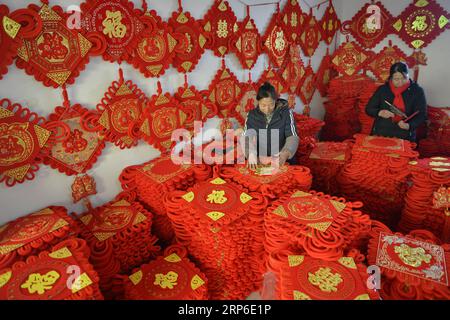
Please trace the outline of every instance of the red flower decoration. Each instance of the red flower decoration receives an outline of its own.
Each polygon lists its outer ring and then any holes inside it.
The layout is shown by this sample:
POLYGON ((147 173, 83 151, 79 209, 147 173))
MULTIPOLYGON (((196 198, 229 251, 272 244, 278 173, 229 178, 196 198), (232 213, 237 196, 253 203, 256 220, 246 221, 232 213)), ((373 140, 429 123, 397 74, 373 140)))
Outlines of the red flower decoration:
POLYGON ((178 43, 175 50, 176 54, 173 61, 173 66, 178 69, 179 72, 187 73, 193 70, 204 52, 204 50, 207 40, 203 32, 199 21, 195 20, 190 14, 189 12, 177 11, 179 12, 174 12, 168 22, 169 28, 170 26, 177 37, 178 43))
POLYGON ((222 57, 231 51, 233 46, 232 41, 236 32, 238 31, 237 19, 227 1, 219 0, 215 0, 213 5, 206 14, 203 19, 203 28, 207 36, 211 40, 206 43, 206 48, 213 50, 214 54, 219 57, 222 57))
POLYGON ((81 4, 81 9, 83 13, 82 28, 87 32, 96 32, 101 33, 107 44, 106 50, 103 54, 104 59, 112 62, 126 60, 128 56, 132 54, 139 41, 142 37, 145 26, 142 18, 143 14, 140 10, 134 8, 133 3, 127 0, 110 0, 106 1, 94 0, 86 0, 86 2, 81 4))
POLYGON ((282 67, 288 53, 290 43, 282 26, 280 13, 278 12, 273 15, 273 16, 265 35, 263 38, 264 46, 264 51, 268 54, 271 61, 276 67, 282 67))
POLYGON ((335 69, 342 74, 345 75, 351 76, 356 74, 366 66, 372 55, 372 53, 364 50, 358 45, 354 42, 346 42, 341 45, 339 49, 334 53, 332 61, 335 69))
POLYGON ((157 15, 156 11, 153 10, 146 13, 145 17, 146 21, 151 21, 147 24, 153 24, 155 28, 149 28, 145 29, 142 35, 142 39, 138 43, 131 57, 128 57, 127 61, 142 72, 147 77, 158 77, 164 74, 166 69, 168 69, 174 58, 176 53, 175 48, 177 44, 177 40, 175 39, 171 28, 157 15))
POLYGON ((391 44, 389 47, 385 47, 380 53, 376 54, 370 63, 368 63, 366 68, 371 71, 372 71, 375 76, 380 82, 384 82, 388 80, 390 73, 390 69, 393 64, 401 61, 406 62, 408 58, 398 47, 391 44))
POLYGON ((22 46, 18 50, 18 57, 16 64, 18 68, 23 69, 29 74, 34 76, 36 80, 43 82, 45 86, 56 88, 65 84, 73 84, 75 79, 84 68, 89 60, 89 54, 93 44, 83 35, 75 30, 67 28, 66 21, 68 14, 64 13, 61 7, 55 6, 51 8, 45 4, 40 8, 34 5, 30 5, 29 9, 37 12, 42 20, 42 32, 35 36, 29 39, 24 39, 22 46))
POLYGON ((261 53, 262 49, 261 42, 261 38, 253 19, 252 20, 248 14, 247 16, 243 21, 238 23, 238 31, 233 41, 234 45, 232 48, 234 53, 235 53, 244 69, 252 69, 261 53))
POLYGON ((218 107, 218 113, 219 117, 225 118, 229 117, 231 112, 235 109, 238 103, 240 97, 242 93, 241 92, 240 84, 235 75, 225 66, 225 62, 223 60, 221 69, 217 73, 215 77, 211 83, 208 90, 208 99, 218 107))
POLYGON ((303 24, 304 15, 303 14, 300 6, 297 0, 288 0, 285 5, 281 13, 281 22, 287 38, 290 43, 299 43, 300 33, 301 28, 303 24))
POLYGON ((336 11, 333 5, 332 0, 330 0, 329 5, 326 10, 321 20, 320 19, 319 27, 322 37, 326 44, 330 45, 332 42, 336 33, 341 28, 341 23, 336 13, 336 11))
POLYGON ((365 48, 373 48, 385 38, 385 37, 393 32, 392 26, 393 18, 389 11, 384 7, 382 3, 378 1, 378 2, 372 4, 368 3, 353 17, 351 21, 347 21, 343 23, 344 32, 351 33, 354 38, 365 48))
POLYGON ((299 42, 302 49, 305 55, 309 57, 313 56, 315 51, 318 47, 321 40, 321 34, 318 22, 313 14, 312 9, 309 15, 304 14, 304 22, 302 25, 302 32, 300 36, 299 42))
POLYGON ((449 24, 450 14, 443 9, 435 0, 414 0, 393 23, 393 27, 401 39, 405 41, 411 48, 418 49, 426 47, 438 36, 446 29, 449 24))

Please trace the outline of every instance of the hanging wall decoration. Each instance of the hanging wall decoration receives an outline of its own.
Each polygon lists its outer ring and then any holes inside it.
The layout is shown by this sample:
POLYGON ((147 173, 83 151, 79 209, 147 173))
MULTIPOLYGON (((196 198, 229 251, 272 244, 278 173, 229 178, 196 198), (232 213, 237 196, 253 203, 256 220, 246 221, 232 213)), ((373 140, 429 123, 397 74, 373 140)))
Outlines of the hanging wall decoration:
POLYGON ((182 110, 177 100, 175 99, 168 93, 163 94, 160 83, 158 81, 158 93, 152 96, 143 113, 143 121, 140 130, 143 139, 148 143, 163 152, 168 151, 174 144, 171 137, 173 131, 182 127, 187 116, 182 110))
POLYGON ((236 77, 226 66, 224 60, 222 60, 222 66, 211 83, 208 90, 208 99, 217 106, 218 110, 218 117, 225 118, 229 117, 231 112, 235 109, 241 95, 241 91, 240 84, 236 77))
POLYGON ((242 94, 237 105, 233 114, 240 124, 244 126, 245 120, 246 122, 247 115, 250 110, 254 109, 257 103, 257 95, 258 87, 249 77, 249 81, 242 86, 242 94))
POLYGON ((276 91, 278 94, 282 94, 287 92, 287 88, 283 85, 283 80, 276 71, 276 70, 271 67, 270 67, 264 71, 261 76, 258 82, 258 87, 262 86, 265 82, 269 82, 271 85, 275 87, 276 91))
POLYGON ((306 67, 304 75, 301 79, 300 82, 298 89, 298 94, 305 105, 305 114, 309 116, 309 106, 316 90, 316 86, 315 75, 313 70, 311 64, 310 64, 306 67))
MULTIPOLYGON (((56 107, 54 112, 49 117, 49 121, 58 122, 65 124, 69 131, 69 133, 66 138, 59 141, 52 147, 49 155, 45 158, 44 163, 59 171, 68 175, 72 175, 83 174, 93 166, 105 146, 103 138, 96 132, 92 132, 83 127, 83 117, 89 110, 78 104, 71 106, 65 93, 65 100, 63 106, 56 107)), ((57 132, 56 135, 62 135, 57 132)), ((61 131, 60 127, 58 130, 61 131)))
POLYGON ((103 55, 104 60, 112 62, 126 60, 127 56, 132 54, 139 41, 146 26, 142 19, 142 11, 135 9, 133 3, 127 0, 109 0, 105 1, 95 0, 88 0, 81 4, 82 18, 82 29, 88 32, 98 32, 102 34, 106 41, 107 47, 103 55))
POLYGON ((251 19, 249 13, 247 13, 247 17, 243 21, 238 23, 238 31, 233 41, 234 45, 232 51, 235 53, 244 69, 252 69, 262 51, 261 38, 255 23, 253 19, 251 19))
POLYGON ((147 77, 158 77, 164 74, 166 69, 168 69, 176 54, 175 49, 177 42, 174 37, 172 29, 157 15, 156 11, 153 10, 146 13, 144 17, 147 21, 152 21, 146 24, 152 24, 155 28, 148 28, 144 30, 142 37, 133 52, 132 56, 127 59, 127 61, 142 72, 147 77))
POLYGON ((351 75, 357 74, 360 70, 364 68, 370 59, 372 54, 362 49, 359 45, 354 42, 347 41, 341 45, 339 49, 335 51, 332 61, 334 68, 339 72, 344 75, 353 76, 351 75))
POLYGON ((378 1, 375 3, 368 3, 349 21, 344 22, 342 26, 343 32, 345 34, 350 33, 364 48, 373 48, 390 34, 393 33, 392 24, 393 18, 389 11, 384 7, 382 3, 378 1))
POLYGON ((56 88, 65 84, 73 84, 75 79, 85 67, 89 60, 89 52, 93 45, 85 36, 75 30, 68 28, 66 24, 67 14, 63 12, 62 8, 58 6, 50 7, 45 4, 40 8, 35 5, 30 5, 29 9, 38 13, 42 21, 42 31, 34 37, 29 39, 24 39, 22 44, 17 53, 18 57, 15 64, 18 68, 23 69, 29 74, 34 76, 36 80, 43 82, 45 86, 56 88))
POLYGON ((332 64, 332 58, 330 54, 328 48, 326 54, 323 58, 316 75, 316 86, 322 97, 326 97, 330 81, 337 76, 337 72, 333 69, 332 64))
POLYGON ((0 101, 0 144, 2 147, 0 151, 0 182, 5 182, 8 187, 12 187, 17 183, 22 183, 26 180, 31 180, 35 178, 35 173, 39 168, 38 164, 42 162, 49 151, 54 141, 51 137, 51 131, 46 128, 46 120, 34 113, 18 104, 13 104, 9 99, 4 99, 0 101))
POLYGON ((331 44, 334 38, 336 33, 341 28, 341 23, 336 13, 336 11, 333 5, 332 0, 330 0, 327 8, 319 24, 319 28, 323 39, 327 45, 331 44))
POLYGON ((206 43, 206 48, 213 50, 214 54, 219 57, 222 57, 231 51, 233 45, 231 41, 238 30, 237 18, 231 8, 227 1, 219 0, 215 0, 213 5, 203 18, 203 28, 207 36, 211 40, 206 43))
POLYGON ((289 51, 289 47, 290 43, 282 26, 281 21, 281 17, 278 6, 276 13, 273 16, 265 35, 263 38, 264 50, 268 55, 271 61, 275 67, 282 67, 289 51))
POLYGON ((390 40, 389 46, 384 48, 380 53, 376 54, 374 58, 368 63, 366 68, 371 71, 372 71, 375 76, 380 82, 384 82, 388 80, 390 73, 390 69, 393 64, 400 61, 407 62, 408 58, 397 46, 392 45, 392 43, 390 40))
POLYGON ((101 101, 96 107, 99 116, 98 121, 98 125, 100 132, 105 138, 105 140, 113 143, 122 149, 129 148, 137 145, 139 138, 139 127, 141 120, 143 110, 147 101, 145 94, 130 80, 125 81, 121 68, 119 74, 119 81, 113 81, 101 101))
POLYGON ((296 94, 301 80, 305 73, 305 68, 302 60, 300 54, 300 47, 297 45, 291 45, 289 51, 289 57, 286 64, 284 70, 281 75, 284 82, 284 86, 288 89, 285 89, 291 94, 296 94))
POLYGON ((309 57, 313 56, 315 51, 318 47, 321 40, 321 34, 319 24, 314 15, 311 8, 309 15, 304 14, 305 17, 304 22, 302 25, 302 34, 301 32, 299 43, 305 55, 309 57))
POLYGON ((405 41, 411 48, 418 49, 426 47, 437 37, 444 31, 449 24, 450 14, 443 9, 435 0, 414 0, 393 23, 393 27, 401 39, 405 41))
POLYGON ((299 40, 301 27, 304 21, 304 16, 302 12, 301 8, 297 0, 288 0, 285 5, 281 14, 281 23, 284 30, 287 38, 290 43, 298 43, 299 40))
POLYGON ((186 73, 191 72, 195 67, 204 52, 204 50, 207 40, 205 35, 202 30, 200 23, 191 16, 189 12, 184 12, 180 5, 179 11, 173 13, 167 24, 172 28, 172 29, 177 38, 178 42, 175 51, 176 53, 173 61, 173 65, 179 72, 186 73))

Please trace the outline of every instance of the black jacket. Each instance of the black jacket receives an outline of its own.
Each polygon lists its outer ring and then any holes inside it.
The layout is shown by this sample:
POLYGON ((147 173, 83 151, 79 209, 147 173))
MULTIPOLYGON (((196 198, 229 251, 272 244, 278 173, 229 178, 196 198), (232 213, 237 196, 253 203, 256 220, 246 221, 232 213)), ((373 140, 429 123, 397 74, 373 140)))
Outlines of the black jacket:
POLYGON ((244 136, 252 136, 257 135, 257 150, 259 156, 272 156, 278 153, 284 148, 289 150, 293 156, 296 153, 299 141, 294 116, 292 111, 289 107, 287 101, 283 99, 278 99, 276 103, 276 107, 269 124, 267 123, 265 114, 257 107, 248 113, 244 129, 244 136), (271 132, 272 128, 278 130, 279 136, 279 144, 277 150, 272 150, 271 142, 271 132), (267 136, 267 142, 263 141, 267 136))
POLYGON ((410 87, 402 94, 405 105, 405 113, 409 116, 419 110, 419 114, 409 120, 410 130, 404 130, 399 127, 397 123, 393 122, 392 119, 385 119, 378 116, 379 111, 383 109, 388 109, 388 106, 384 102, 385 100, 392 104, 394 99, 394 95, 390 88, 389 83, 387 83, 379 87, 366 106, 366 113, 375 119, 371 134, 388 137, 396 137, 406 140, 415 141, 416 137, 416 129, 427 120, 427 104, 424 92, 424 90, 416 83, 412 81, 410 87))

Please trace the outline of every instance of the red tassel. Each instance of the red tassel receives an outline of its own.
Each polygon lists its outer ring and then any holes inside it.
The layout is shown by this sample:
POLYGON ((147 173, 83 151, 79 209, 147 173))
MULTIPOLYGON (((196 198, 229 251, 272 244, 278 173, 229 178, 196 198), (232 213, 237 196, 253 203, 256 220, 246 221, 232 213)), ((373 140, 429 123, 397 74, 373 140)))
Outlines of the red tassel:
POLYGON ((70 102, 68 96, 67 90, 66 87, 65 83, 62 87, 63 91, 63 98, 64 100, 63 105, 65 108, 69 108, 70 106, 70 102))
POLYGON ((183 11, 182 4, 182 0, 178 0, 179 12, 182 12, 183 11))
POLYGON ((158 79, 157 85, 157 89, 158 95, 162 94, 162 88, 161 83, 158 79))
POLYGON ((145 14, 148 10, 148 6, 146 0, 142 0, 142 7, 145 14))

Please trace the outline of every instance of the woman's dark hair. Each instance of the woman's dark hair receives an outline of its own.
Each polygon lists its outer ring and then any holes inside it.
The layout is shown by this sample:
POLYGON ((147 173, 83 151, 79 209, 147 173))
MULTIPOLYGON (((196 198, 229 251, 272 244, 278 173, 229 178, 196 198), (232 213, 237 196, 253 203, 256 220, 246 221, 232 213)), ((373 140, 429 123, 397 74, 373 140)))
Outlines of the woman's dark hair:
POLYGON ((407 65, 405 63, 401 62, 397 62, 392 65, 390 69, 390 75, 389 80, 392 80, 394 74, 399 72, 400 73, 405 77, 409 74, 409 70, 407 65))
POLYGON ((275 88, 274 87, 271 83, 267 82, 265 82, 258 90, 257 97, 257 101, 261 101, 260 100, 265 98, 269 98, 269 97, 276 101, 278 99, 278 95, 275 88))

